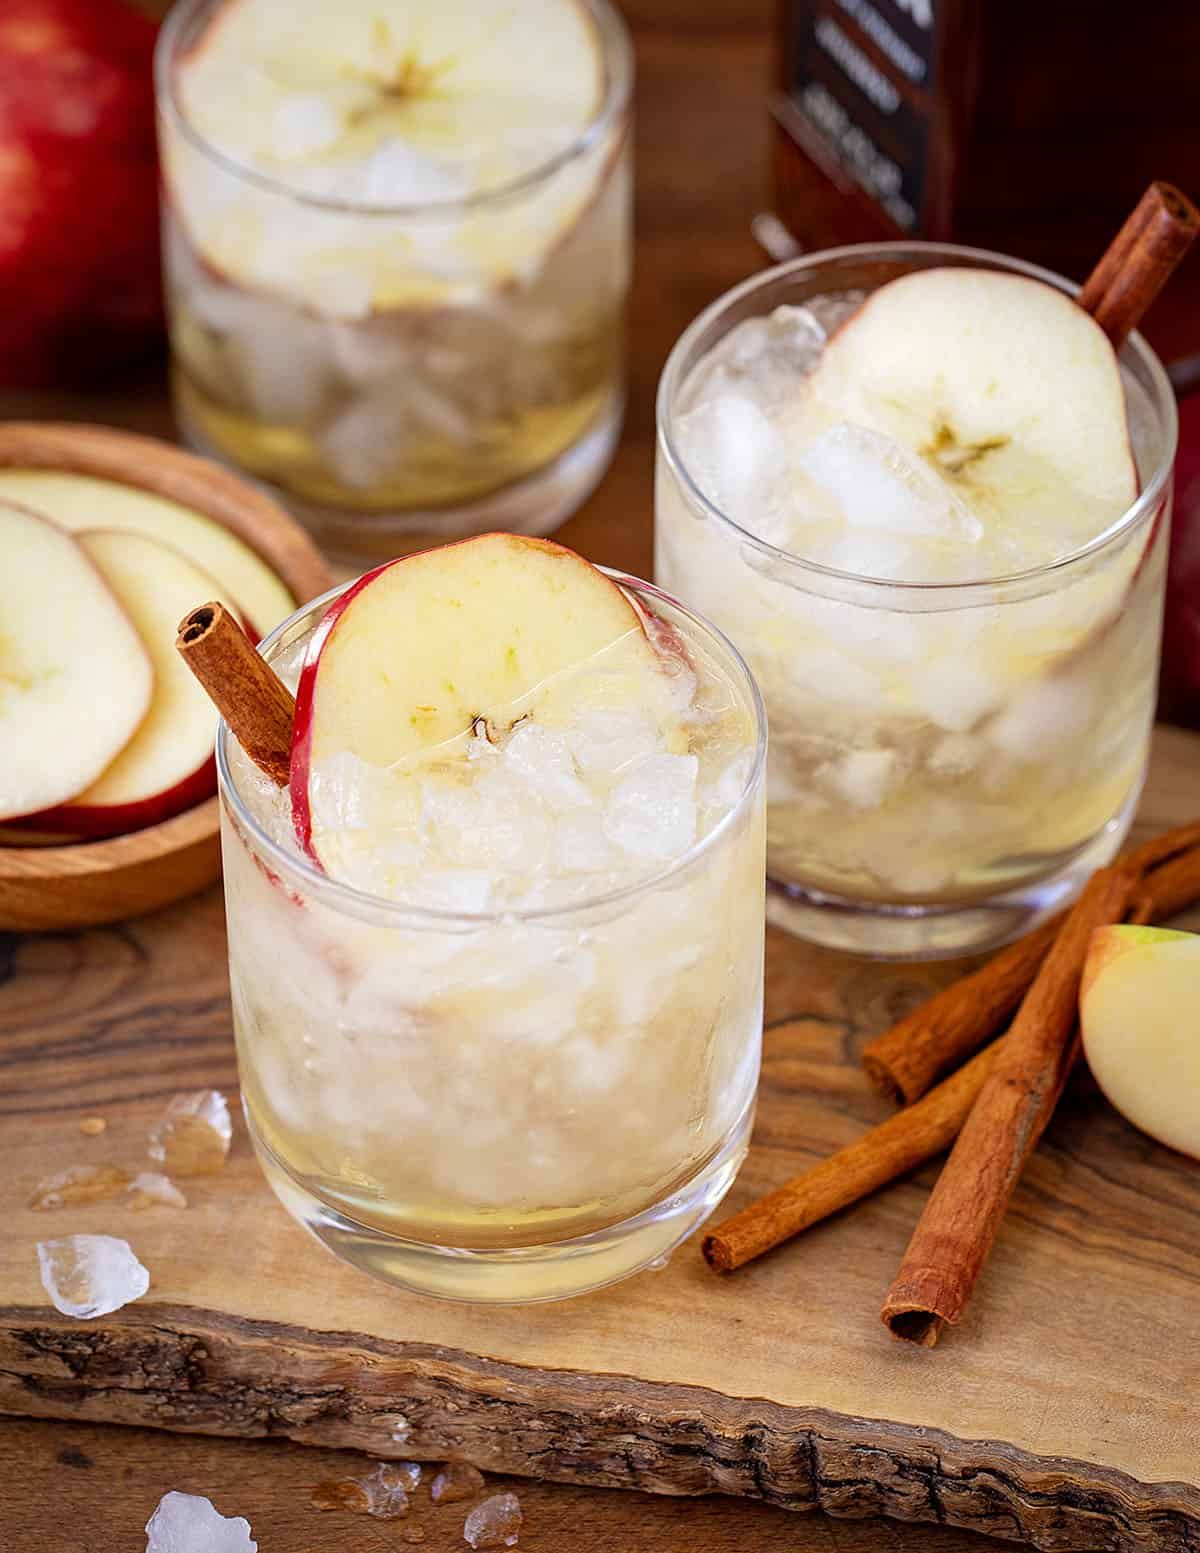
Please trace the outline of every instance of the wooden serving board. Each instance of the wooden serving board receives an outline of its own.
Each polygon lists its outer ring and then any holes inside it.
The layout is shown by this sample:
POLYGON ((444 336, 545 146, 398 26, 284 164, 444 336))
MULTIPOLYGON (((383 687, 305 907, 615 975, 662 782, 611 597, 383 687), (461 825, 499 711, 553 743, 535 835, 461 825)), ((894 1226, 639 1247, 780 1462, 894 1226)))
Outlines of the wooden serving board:
MULTIPOLYGON (((1200 1167, 1138 1136, 1109 1109, 1086 1074, 1078 1074, 1018 1193, 966 1321, 929 1352, 889 1340, 878 1307, 934 1175, 925 1170, 728 1280, 716 1279, 690 1242, 664 1270, 573 1302, 530 1309, 478 1310, 402 1295, 340 1265, 283 1215, 259 1174, 240 1124, 225 1172, 187 1185, 190 1207, 137 1213, 114 1203, 38 1215, 25 1206, 38 1179, 75 1162, 143 1164, 146 1130, 175 1090, 234 1083, 221 900, 216 891, 148 918, 80 935, 0 940, 0 1412, 243 1436, 285 1435, 300 1442, 435 1459, 456 1453, 492 1469, 563 1481, 682 1494, 718 1491, 842 1515, 942 1521, 1054 1549, 1200 1551, 1200 1167), (81 1230, 125 1236, 152 1272, 149 1295, 116 1314, 83 1324, 48 1309, 37 1275, 35 1241, 81 1230), (86 1138, 77 1124, 91 1114, 107 1118, 105 1134, 86 1138)), ((778 1183, 889 1114, 861 1077, 855 1057, 864 1041, 956 973, 956 966, 889 968, 819 951, 771 934, 764 1074, 756 1138, 730 1207, 778 1183)), ((1161 729, 1138 830, 1163 829, 1200 809, 1200 737, 1161 729)))

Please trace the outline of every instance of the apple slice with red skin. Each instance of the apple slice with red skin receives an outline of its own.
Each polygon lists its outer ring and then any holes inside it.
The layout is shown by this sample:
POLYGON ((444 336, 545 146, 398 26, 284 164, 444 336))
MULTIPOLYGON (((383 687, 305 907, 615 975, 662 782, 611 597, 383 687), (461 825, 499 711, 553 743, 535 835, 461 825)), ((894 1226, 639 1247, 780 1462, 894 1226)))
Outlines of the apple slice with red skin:
POLYGON ((0 610, 0 819, 7 821, 63 803, 93 783, 134 735, 151 703, 155 680, 150 657, 118 598, 84 549, 69 535, 43 516, 12 504, 0 503, 0 552, 4 559, 4 595, 0 610))
POLYGON ((399 559, 366 574, 335 602, 315 631, 297 689, 290 780, 295 831, 301 847, 320 863, 320 845, 311 808, 312 773, 332 756, 348 752, 381 769, 469 734, 479 717, 500 734, 524 717, 560 719, 569 713, 575 692, 572 673, 602 655, 606 673, 615 675, 619 693, 651 705, 668 729, 672 715, 669 679, 637 610, 617 585, 572 551, 547 541, 497 532, 399 559))
POLYGON ((215 580, 172 546, 144 534, 115 530, 93 530, 78 536, 77 543, 107 581, 140 635, 154 665, 154 691, 146 715, 130 740, 96 780, 61 804, 24 817, 17 828, 60 841, 97 839, 145 828, 191 807, 215 793, 214 716, 211 704, 174 648, 174 634, 179 620, 199 599, 214 598, 233 608, 215 580))

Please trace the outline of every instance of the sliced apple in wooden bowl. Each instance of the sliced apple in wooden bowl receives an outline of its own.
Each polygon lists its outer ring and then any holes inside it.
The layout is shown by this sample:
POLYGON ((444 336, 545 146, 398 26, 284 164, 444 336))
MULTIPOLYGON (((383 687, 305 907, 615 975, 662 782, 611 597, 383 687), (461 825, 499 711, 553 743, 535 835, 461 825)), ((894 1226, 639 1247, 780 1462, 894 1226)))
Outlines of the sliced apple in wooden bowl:
POLYGON ((86 840, 128 833, 165 820, 215 794, 214 716, 208 700, 173 647, 178 620, 200 599, 213 598, 233 608, 214 579, 173 547, 148 535, 115 530, 93 530, 78 536, 78 545, 111 589, 136 630, 153 666, 154 684, 148 708, 132 736, 97 779, 56 806, 46 808, 17 822, 20 828, 64 840, 86 840))
POLYGON ((0 551, 4 558, 4 597, 0 615, 0 819, 8 822, 67 801, 97 779, 130 741, 149 708, 154 688, 154 671, 145 646, 101 570, 68 534, 43 516, 0 501, 0 551))
POLYGON ((5 586, 0 605, 0 931, 74 928, 136 915, 192 893, 218 877, 220 863, 217 802, 212 793, 213 714, 179 668, 172 646, 179 615, 210 597, 226 598, 259 631, 269 630, 299 602, 323 592, 333 581, 311 541, 276 503, 228 471, 154 439, 94 426, 8 422, 0 425, 0 508, 8 500, 48 509, 20 523, 20 545, 0 534, 5 586), (87 531, 130 529, 119 538, 87 531))
POLYGON ((503 738, 519 721, 561 726, 598 695, 610 704, 645 707, 663 730, 666 747, 683 747, 684 733, 674 716, 670 677, 637 609, 615 583, 575 553, 546 540, 496 533, 402 558, 365 575, 336 601, 314 633, 297 690, 290 786, 296 835, 302 848, 335 875, 339 831, 323 824, 314 789, 330 759, 349 754, 375 768, 401 774, 430 751, 466 753, 469 741, 483 727, 491 739, 503 738), (601 665, 603 674, 579 672, 601 665))

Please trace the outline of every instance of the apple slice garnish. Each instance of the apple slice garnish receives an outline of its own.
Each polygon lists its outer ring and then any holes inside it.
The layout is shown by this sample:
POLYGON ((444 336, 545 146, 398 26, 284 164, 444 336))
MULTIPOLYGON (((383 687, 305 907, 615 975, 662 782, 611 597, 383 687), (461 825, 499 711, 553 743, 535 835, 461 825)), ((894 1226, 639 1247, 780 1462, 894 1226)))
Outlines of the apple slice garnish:
POLYGON ((178 621, 202 598, 217 598, 231 608, 214 578, 166 543, 135 532, 96 530, 79 535, 77 543, 111 588, 144 643, 154 668, 154 688, 147 712, 130 740, 92 783, 59 805, 28 816, 21 828, 62 839, 95 839, 140 829, 174 815, 210 796, 216 789, 214 746, 215 721, 212 705, 173 646, 178 621))
POLYGON ((312 637, 296 696, 290 788, 296 834, 302 848, 321 862, 321 827, 314 814, 313 777, 332 758, 348 753, 378 770, 397 770, 429 750, 449 751, 460 739, 464 755, 474 729, 485 728, 490 739, 503 738, 519 720, 562 726, 600 694, 607 705, 644 707, 653 714, 669 745, 682 739, 668 674, 636 610, 618 586, 575 553, 549 541, 496 533, 399 559, 366 574, 333 604, 312 637), (584 666, 603 666, 603 675, 580 675, 584 666))
POLYGON ((4 558, 4 599, 0 623, 0 820, 33 814, 70 799, 94 782, 133 736, 151 703, 155 675, 145 647, 110 586, 84 550, 56 524, 31 511, 0 501, 0 551, 4 558))
POLYGON ((1064 517, 1078 513, 1087 530, 1077 542, 1089 540, 1136 499, 1139 481, 1129 442, 1125 399, 1115 352, 1098 324, 1069 297, 1039 280, 990 270, 945 267, 914 271, 879 288, 832 334, 789 423, 791 435, 810 441, 834 423, 848 423, 879 432, 925 460, 987 525, 1013 524, 1016 538, 1060 533, 1064 517))
POLYGON ((1080 1009, 1083 1049, 1095 1079, 1112 1105, 1133 1125, 1162 1143, 1200 1160, 1200 1030, 1195 1013, 1196 993, 1200 983, 1200 934, 1135 925, 1116 925, 1097 929, 1092 938, 1081 984, 1080 1009))
POLYGON ((0 469, 0 497, 30 506, 75 534, 95 529, 115 529, 144 534, 171 544, 211 576, 232 596, 242 616, 252 620, 259 631, 266 633, 293 611, 295 602, 284 584, 260 556, 224 525, 162 495, 106 479, 76 473, 12 467, 0 469))

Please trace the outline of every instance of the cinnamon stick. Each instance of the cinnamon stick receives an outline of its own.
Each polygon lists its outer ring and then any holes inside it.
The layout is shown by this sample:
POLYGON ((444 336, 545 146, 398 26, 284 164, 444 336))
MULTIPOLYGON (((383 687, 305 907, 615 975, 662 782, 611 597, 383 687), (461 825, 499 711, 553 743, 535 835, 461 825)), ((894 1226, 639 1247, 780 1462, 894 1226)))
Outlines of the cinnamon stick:
POLYGON ((734 1271, 820 1221, 932 1159, 948 1147, 964 1123, 1002 1047, 1002 1040, 982 1051, 913 1106, 899 1112, 851 1144, 718 1225, 702 1241, 702 1252, 712 1270, 723 1273, 734 1271))
POLYGON ((277 786, 285 787, 289 778, 291 735, 295 704, 292 696, 255 649, 242 627, 219 602, 210 602, 192 611, 181 623, 175 645, 248 756, 277 786))
POLYGON ((1087 279, 1079 295, 1079 304, 1095 318, 1117 350, 1129 334, 1134 330, 1200 231, 1200 213, 1188 198, 1170 183, 1152 182, 1087 279))
MULTIPOLYGON (((1061 913, 1000 952, 982 968, 952 984, 867 1045, 860 1056, 866 1075, 880 1092, 900 1103, 913 1103, 941 1078, 994 1036, 1017 1005, 1032 982, 1066 919, 1061 913)), ((1138 906, 1151 914, 1141 920, 1161 921, 1200 897, 1200 824, 1200 820, 1173 829, 1127 851, 1122 858, 1135 871, 1149 870, 1140 887, 1138 906), (1165 877, 1156 865, 1190 850, 1196 852, 1196 862, 1165 877)))
POLYGON ((1095 873, 1071 912, 1023 1002, 925 1208, 882 1309, 882 1318, 895 1337, 933 1347, 944 1324, 957 1322, 965 1311, 1024 1165, 1051 1118, 1076 1056, 1077 1001, 1084 963, 1093 930, 1123 917, 1135 880, 1127 865, 1119 864, 1095 873))
POLYGON ((1180 854, 1147 874, 1138 885, 1131 903, 1129 921, 1136 924, 1153 923, 1168 919, 1200 898, 1200 846, 1180 854))

